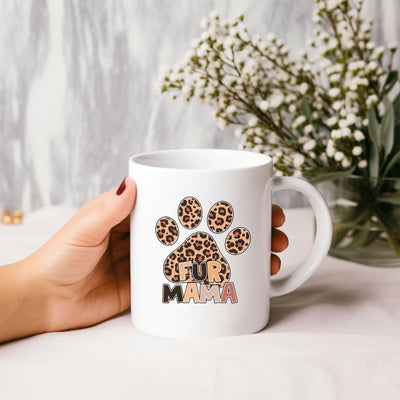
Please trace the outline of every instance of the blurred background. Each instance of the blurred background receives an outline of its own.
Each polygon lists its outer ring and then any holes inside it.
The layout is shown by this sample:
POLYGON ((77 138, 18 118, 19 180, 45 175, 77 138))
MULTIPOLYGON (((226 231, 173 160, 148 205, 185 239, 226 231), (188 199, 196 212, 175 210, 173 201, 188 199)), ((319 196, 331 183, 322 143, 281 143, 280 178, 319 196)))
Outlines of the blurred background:
MULTIPOLYGON (((205 0, 201 1, 167 0, 0 0, 0 208, 21 209, 25 212, 54 204, 81 205, 94 195, 118 185, 128 170, 128 158, 136 153, 161 149, 202 147, 237 148, 238 142, 231 128, 219 131, 208 107, 171 100, 168 95, 157 94, 155 87, 160 66, 176 64, 188 49, 192 40, 201 34, 200 20, 213 10, 226 17, 243 12, 250 33, 263 35, 273 31, 295 51, 303 49, 314 28, 312 20, 313 0, 205 0)), ((364 14, 374 18, 374 41, 379 44, 400 40, 400 0, 365 0, 364 14)))

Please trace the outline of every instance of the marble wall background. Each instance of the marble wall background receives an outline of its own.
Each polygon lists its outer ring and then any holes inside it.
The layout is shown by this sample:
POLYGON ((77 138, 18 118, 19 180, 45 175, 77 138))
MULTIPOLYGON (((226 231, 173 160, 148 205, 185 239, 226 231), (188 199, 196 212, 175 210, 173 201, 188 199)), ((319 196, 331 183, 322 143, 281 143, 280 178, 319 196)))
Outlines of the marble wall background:
MULTIPOLYGON (((155 93, 154 88, 160 65, 175 63, 185 54, 191 40, 200 34, 199 20, 214 10, 226 16, 244 11, 249 30, 254 33, 265 34, 273 30, 294 49, 301 49, 314 26, 311 20, 313 0, 102 0, 0 0, 0 208, 21 208, 26 211, 52 204, 64 203, 78 206, 91 197, 118 184, 127 173, 127 159, 134 153, 159 149, 194 147, 236 148, 238 143, 231 130, 219 131, 208 108, 193 104, 188 106, 155 93)), ((378 43, 400 39, 400 0, 367 0, 365 11, 376 19, 374 36, 378 43)))

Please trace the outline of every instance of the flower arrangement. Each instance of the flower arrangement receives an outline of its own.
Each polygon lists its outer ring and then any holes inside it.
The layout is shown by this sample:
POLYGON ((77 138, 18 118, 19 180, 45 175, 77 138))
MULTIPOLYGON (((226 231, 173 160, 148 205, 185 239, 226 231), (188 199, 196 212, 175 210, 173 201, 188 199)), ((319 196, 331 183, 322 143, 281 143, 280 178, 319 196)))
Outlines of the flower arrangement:
MULTIPOLYGON (((192 43, 191 48, 180 63, 163 71, 159 85, 161 92, 171 93, 173 98, 182 97, 187 101, 195 99, 212 107, 220 129, 230 125, 238 125, 234 133, 241 138, 240 147, 268 154, 273 157, 276 174, 302 176, 315 182, 339 178, 350 174, 368 178, 400 177, 400 94, 392 101, 394 89, 399 79, 398 72, 392 68, 397 48, 396 42, 385 46, 378 46, 371 40, 372 20, 366 20, 362 15, 363 0, 315 0, 313 19, 317 27, 308 43, 310 49, 300 51, 297 57, 292 57, 288 46, 272 32, 264 38, 248 33, 242 14, 234 18, 222 18, 214 13, 200 22, 205 31, 192 43)), ((370 195, 383 199, 385 207, 400 204, 400 191, 386 193, 384 187, 371 183, 368 189, 370 195)), ((365 213, 365 220, 382 226, 382 221, 376 222, 377 217, 369 211, 365 213)), ((339 237, 353 236, 360 232, 348 228, 339 237)), ((397 239, 393 239, 393 245, 400 254, 400 230, 397 239)))

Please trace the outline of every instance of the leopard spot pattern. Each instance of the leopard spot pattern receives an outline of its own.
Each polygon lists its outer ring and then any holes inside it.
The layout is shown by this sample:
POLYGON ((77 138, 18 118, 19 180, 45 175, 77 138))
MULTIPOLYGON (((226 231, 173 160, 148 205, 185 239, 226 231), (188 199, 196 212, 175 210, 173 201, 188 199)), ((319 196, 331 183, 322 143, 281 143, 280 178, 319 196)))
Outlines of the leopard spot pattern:
MULTIPOLYGON (((223 286, 230 278, 230 269, 229 264, 219 250, 213 238, 208 234, 204 232, 196 232, 191 235, 182 245, 167 257, 164 263, 164 273, 167 279, 173 282, 177 283, 180 281, 178 263, 189 261, 200 265, 201 263, 213 260, 218 261, 221 265, 221 270, 219 273, 220 282, 209 282, 207 277, 202 283, 209 285, 214 285, 223 286)), ((193 277, 191 269, 186 272, 185 282, 196 281, 193 277)))
POLYGON ((251 240, 249 231, 246 228, 240 227, 232 230, 229 234, 227 238, 225 243, 226 249, 230 254, 235 255, 241 254, 248 248, 250 244, 250 240, 251 240))
POLYGON ((194 229, 199 225, 202 218, 202 210, 201 206, 199 202, 196 198, 190 196, 184 198, 179 205, 178 210, 178 216, 179 220, 184 227, 188 229, 194 229))
POLYGON ((208 218, 207 222, 210 230, 215 233, 221 233, 225 231, 229 228, 232 223, 233 219, 233 208, 228 202, 224 201, 219 201, 212 206, 208 214, 208 218))
POLYGON ((178 237, 178 226, 172 218, 168 217, 162 217, 157 221, 156 228, 156 235, 159 241, 165 245, 173 245, 177 241, 178 237))

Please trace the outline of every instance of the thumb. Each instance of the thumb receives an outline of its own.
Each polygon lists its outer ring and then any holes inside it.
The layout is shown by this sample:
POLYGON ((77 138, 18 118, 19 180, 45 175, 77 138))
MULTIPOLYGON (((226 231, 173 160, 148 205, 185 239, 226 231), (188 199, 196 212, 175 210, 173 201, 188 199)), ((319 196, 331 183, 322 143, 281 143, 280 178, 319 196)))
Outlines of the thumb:
POLYGON ((74 244, 85 246, 96 246, 105 240, 108 236, 111 229, 125 219, 131 212, 134 206, 136 199, 136 185, 134 181, 128 178, 125 178, 118 189, 114 188, 94 198, 85 204, 71 219, 62 229, 59 233, 63 235, 67 234, 68 239, 74 244))

